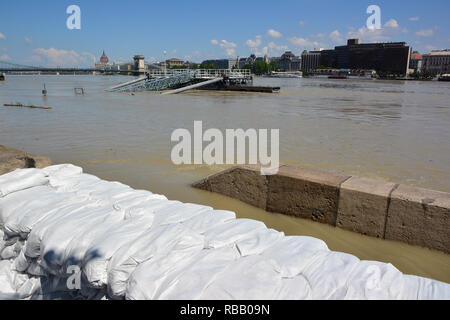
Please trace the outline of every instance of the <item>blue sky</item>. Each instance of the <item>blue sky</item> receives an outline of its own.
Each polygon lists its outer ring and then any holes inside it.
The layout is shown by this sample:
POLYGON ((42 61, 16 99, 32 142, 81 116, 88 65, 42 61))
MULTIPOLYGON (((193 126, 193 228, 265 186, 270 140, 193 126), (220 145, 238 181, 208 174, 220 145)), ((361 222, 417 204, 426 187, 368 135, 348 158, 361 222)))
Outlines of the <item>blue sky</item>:
POLYGON ((214 0, 204 1, 168 1, 136 0, 130 1, 108 0, 41 0, 37 1, 9 0, 0 2, 0 60, 29 65, 70 66, 83 66, 92 65, 94 57, 98 60, 104 49, 112 61, 128 61, 136 54, 142 54, 150 61, 161 61, 167 51, 166 58, 174 57, 197 62, 210 58, 220 58, 242 56, 246 57, 250 54, 278 56, 286 50, 291 50, 298 56, 304 49, 323 48, 332 48, 337 45, 345 44, 347 38, 354 37, 362 38, 364 42, 404 41, 422 53, 435 49, 450 48, 450 21, 447 16, 450 11, 450 0, 413 1, 395 0, 384 1, 347 0, 343 1, 331 0, 311 1, 300 0, 218 1, 214 0), (366 8, 373 3, 381 8, 382 30, 371 31, 365 27, 368 16, 366 8), (66 26, 67 15, 66 8, 74 3, 81 8, 81 30, 69 30, 66 26))

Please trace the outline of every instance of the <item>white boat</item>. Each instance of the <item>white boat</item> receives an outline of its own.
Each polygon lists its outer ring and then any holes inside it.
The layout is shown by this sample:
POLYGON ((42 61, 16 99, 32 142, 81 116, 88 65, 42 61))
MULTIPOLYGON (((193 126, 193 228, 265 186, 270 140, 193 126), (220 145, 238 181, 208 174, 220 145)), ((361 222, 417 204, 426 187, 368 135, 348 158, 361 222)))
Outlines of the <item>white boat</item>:
POLYGON ((303 73, 300 71, 296 71, 278 72, 272 71, 269 75, 270 77, 281 78, 301 78, 303 77, 303 73))

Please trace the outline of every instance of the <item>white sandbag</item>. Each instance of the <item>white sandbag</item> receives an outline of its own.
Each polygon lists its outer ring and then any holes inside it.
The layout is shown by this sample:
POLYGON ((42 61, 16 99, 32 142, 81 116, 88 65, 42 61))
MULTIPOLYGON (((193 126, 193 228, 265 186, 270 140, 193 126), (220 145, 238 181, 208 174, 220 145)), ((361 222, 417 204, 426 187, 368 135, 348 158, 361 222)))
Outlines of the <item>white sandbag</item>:
POLYGON ((178 201, 173 201, 169 206, 163 207, 155 211, 155 224, 160 225, 165 225, 184 222, 192 218, 208 211, 212 211, 211 207, 200 205, 188 203, 182 203, 178 201))
POLYGON ((83 169, 81 167, 75 166, 71 164, 62 164, 58 165, 53 165, 42 169, 43 172, 49 176, 50 181, 55 178, 61 179, 66 178, 72 176, 80 175, 83 173, 83 169))
POLYGON ((154 194, 148 191, 142 190, 135 190, 130 194, 123 198, 115 199, 113 202, 113 206, 117 209, 126 210, 130 208, 154 201, 155 200, 167 200, 166 196, 154 194))
MULTIPOLYGON (((0 226, 3 226, 6 221, 10 215, 15 213, 19 213, 22 211, 20 209, 25 206, 31 201, 35 200, 39 201, 39 199, 44 198, 48 198, 50 193, 51 194, 55 192, 51 187, 47 186, 38 186, 36 187, 16 192, 2 198, 0 196, 0 226)), ((41 206, 45 206, 45 202, 43 202, 41 206)))
POLYGON ((35 258, 39 257, 40 253, 41 246, 41 242, 47 230, 53 230, 54 226, 58 224, 59 222, 72 215, 91 209, 97 208, 100 206, 94 202, 87 202, 85 203, 79 203, 69 204, 61 208, 52 211, 52 213, 47 216, 36 224, 33 229, 29 234, 25 248, 25 255, 31 258, 35 258))
POLYGON ((38 169, 31 168, 29 169, 23 169, 17 173, 17 170, 5 175, 0 176, 0 198, 12 193, 37 186, 48 184, 49 180, 45 173, 38 169))
POLYGON ((193 246, 190 243, 186 246, 182 244, 180 250, 174 249, 167 254, 163 255, 158 255, 138 265, 130 276, 127 285, 125 298, 132 300, 151 300, 156 299, 156 296, 159 291, 163 291, 167 289, 164 285, 167 279, 171 279, 172 275, 175 274, 191 263, 191 260, 196 259, 196 253, 201 252, 204 243, 200 242, 193 246))
POLYGON ((237 248, 242 256, 258 255, 271 246, 275 245, 275 243, 284 237, 284 233, 271 229, 260 229, 250 237, 244 238, 236 242, 237 248))
POLYGON ((342 299, 345 297, 347 290, 347 282, 354 269, 355 269, 360 262, 360 260, 355 256, 343 253, 330 251, 324 255, 317 258, 307 267, 303 269, 301 274, 306 278, 312 289, 312 298, 316 300, 333 300, 342 299))
POLYGON ((154 225, 146 231, 138 238, 124 244, 113 256, 108 265, 108 292, 112 298, 120 298, 125 296, 126 288, 129 277, 138 265, 156 256, 166 256, 171 252, 175 251, 179 253, 187 249, 196 248, 199 250, 203 249, 204 243, 204 237, 198 234, 180 224, 173 224, 164 226, 154 225))
POLYGON ((69 193, 59 194, 56 192, 50 190, 40 197, 31 199, 13 213, 9 215, 4 224, 4 231, 9 237, 19 235, 26 238, 28 233, 32 230, 33 226, 42 219, 52 212, 50 210, 55 210, 68 204, 87 200, 86 199, 69 193))
POLYGON ((218 226, 209 230, 205 234, 205 248, 219 248, 225 246, 231 245, 240 240, 251 237, 256 233, 261 230, 266 228, 265 224, 259 221, 252 220, 248 219, 240 219, 236 220, 232 220, 218 226))
POLYGON ((450 292, 448 289, 448 284, 441 282, 429 279, 416 276, 408 275, 403 275, 404 282, 404 286, 402 299, 407 300, 450 300, 450 292))
POLYGON ((347 291, 344 297, 340 299, 363 300, 397 300, 402 298, 404 287, 404 277, 402 273, 391 264, 372 261, 362 261, 354 268, 347 281, 347 291))
POLYGON ((276 270, 280 273, 282 278, 292 278, 298 275, 309 265, 313 263, 316 258, 326 255, 329 251, 327 245, 321 240, 309 237, 289 236, 291 237, 285 237, 276 242, 275 244, 264 251, 262 255, 271 260, 274 264, 276 270))
POLYGON ((206 249, 201 251, 190 259, 190 263, 177 270, 177 272, 172 272, 161 285, 154 295, 154 299, 171 300, 194 300, 200 298, 203 292, 216 278, 222 274, 227 267, 233 262, 237 260, 240 256, 236 249, 232 247, 223 247, 218 249, 206 249))
POLYGON ((96 184, 100 183, 102 180, 94 175, 86 174, 77 175, 66 177, 59 177, 55 176, 51 178, 50 185, 55 188, 60 192, 72 192, 81 191, 87 187, 92 187, 96 184))
POLYGON ((273 265, 269 260, 262 256, 255 256, 243 257, 231 263, 203 292, 199 299, 228 300, 272 300, 276 299, 283 285, 280 274, 274 269, 273 265))
POLYGON ((87 251, 83 259, 82 268, 87 280, 92 287, 99 288, 107 284, 107 270, 108 262, 116 251, 125 243, 131 240, 139 238, 142 233, 151 227, 154 218, 152 214, 148 214, 148 215, 132 219, 125 220, 120 224, 107 229, 103 234, 95 239, 87 251))
POLYGON ((106 206, 80 211, 75 215, 71 215, 59 221, 53 225, 52 229, 47 230, 43 236, 41 242, 41 250, 40 255, 45 269, 53 274, 64 273, 66 271, 61 269, 65 264, 65 250, 72 239, 78 235, 91 228, 93 224, 102 225, 106 220, 106 225, 108 225, 108 220, 112 220, 113 223, 123 220, 124 212, 115 210, 110 206, 106 206))
POLYGON ((200 234, 203 234, 209 230, 218 226, 228 221, 236 219, 235 213, 231 211, 221 210, 211 210, 213 211, 208 211, 201 214, 186 221, 181 222, 183 225, 191 230, 200 234))
POLYGON ((8 260, 0 260, 0 299, 18 299, 19 297, 15 289, 14 282, 14 274, 12 268, 12 262, 8 260))
POLYGON ((274 294, 274 300, 309 300, 313 299, 312 289, 307 279, 303 275, 299 275, 293 278, 281 278, 281 286, 279 289, 278 293, 274 294))

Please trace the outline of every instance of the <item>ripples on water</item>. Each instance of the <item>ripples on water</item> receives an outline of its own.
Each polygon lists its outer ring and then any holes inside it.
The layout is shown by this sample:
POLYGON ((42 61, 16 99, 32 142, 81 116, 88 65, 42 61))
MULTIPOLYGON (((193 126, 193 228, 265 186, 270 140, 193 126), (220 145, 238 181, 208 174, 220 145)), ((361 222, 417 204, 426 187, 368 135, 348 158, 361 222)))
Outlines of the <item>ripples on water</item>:
POLYGON ((450 282, 450 259, 447 255, 428 250, 366 237, 303 220, 267 213, 230 199, 190 188, 190 183, 207 175, 221 170, 227 166, 173 166, 170 160, 171 143, 170 136, 173 129, 182 128, 193 130, 193 120, 203 120, 204 130, 211 128, 257 128, 280 128, 280 161, 285 163, 344 174, 373 177, 450 192, 450 83, 438 82, 420 82, 312 79, 280 79, 256 78, 254 85, 281 86, 281 94, 232 93, 199 91, 164 97, 150 92, 131 94, 104 92, 106 88, 131 79, 130 77, 86 76, 7 76, 7 80, 0 83, 0 143, 34 153, 50 156, 54 162, 70 162, 83 166, 86 171, 107 179, 118 180, 137 188, 144 188, 182 201, 202 203, 236 211, 239 216, 262 220, 269 226, 290 234, 311 235, 325 240, 331 249, 355 254, 360 258, 392 262, 403 271, 436 278, 450 282), (2 107, 4 103, 13 102, 53 106, 52 110, 2 107), (86 94, 82 96, 74 94, 74 87, 85 87, 86 94), (44 82, 48 91, 47 99, 40 95, 44 82))

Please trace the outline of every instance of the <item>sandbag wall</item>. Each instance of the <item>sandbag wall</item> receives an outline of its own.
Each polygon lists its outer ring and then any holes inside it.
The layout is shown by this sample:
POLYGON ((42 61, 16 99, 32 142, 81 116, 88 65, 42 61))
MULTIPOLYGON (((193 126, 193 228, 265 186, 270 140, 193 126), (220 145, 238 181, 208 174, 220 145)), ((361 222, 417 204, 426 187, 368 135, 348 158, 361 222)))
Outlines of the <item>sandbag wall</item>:
POLYGON ((282 233, 267 228, 262 222, 245 219, 236 219, 234 212, 215 210, 210 207, 173 201, 148 191, 136 190, 117 182, 108 182, 82 172, 81 168, 71 165, 59 165, 40 169, 22 169, 0 176, 0 299, 263 299, 450 299, 450 285, 428 279, 403 274, 390 264, 361 260, 351 255, 330 251, 322 240, 306 237, 287 237, 282 233))

